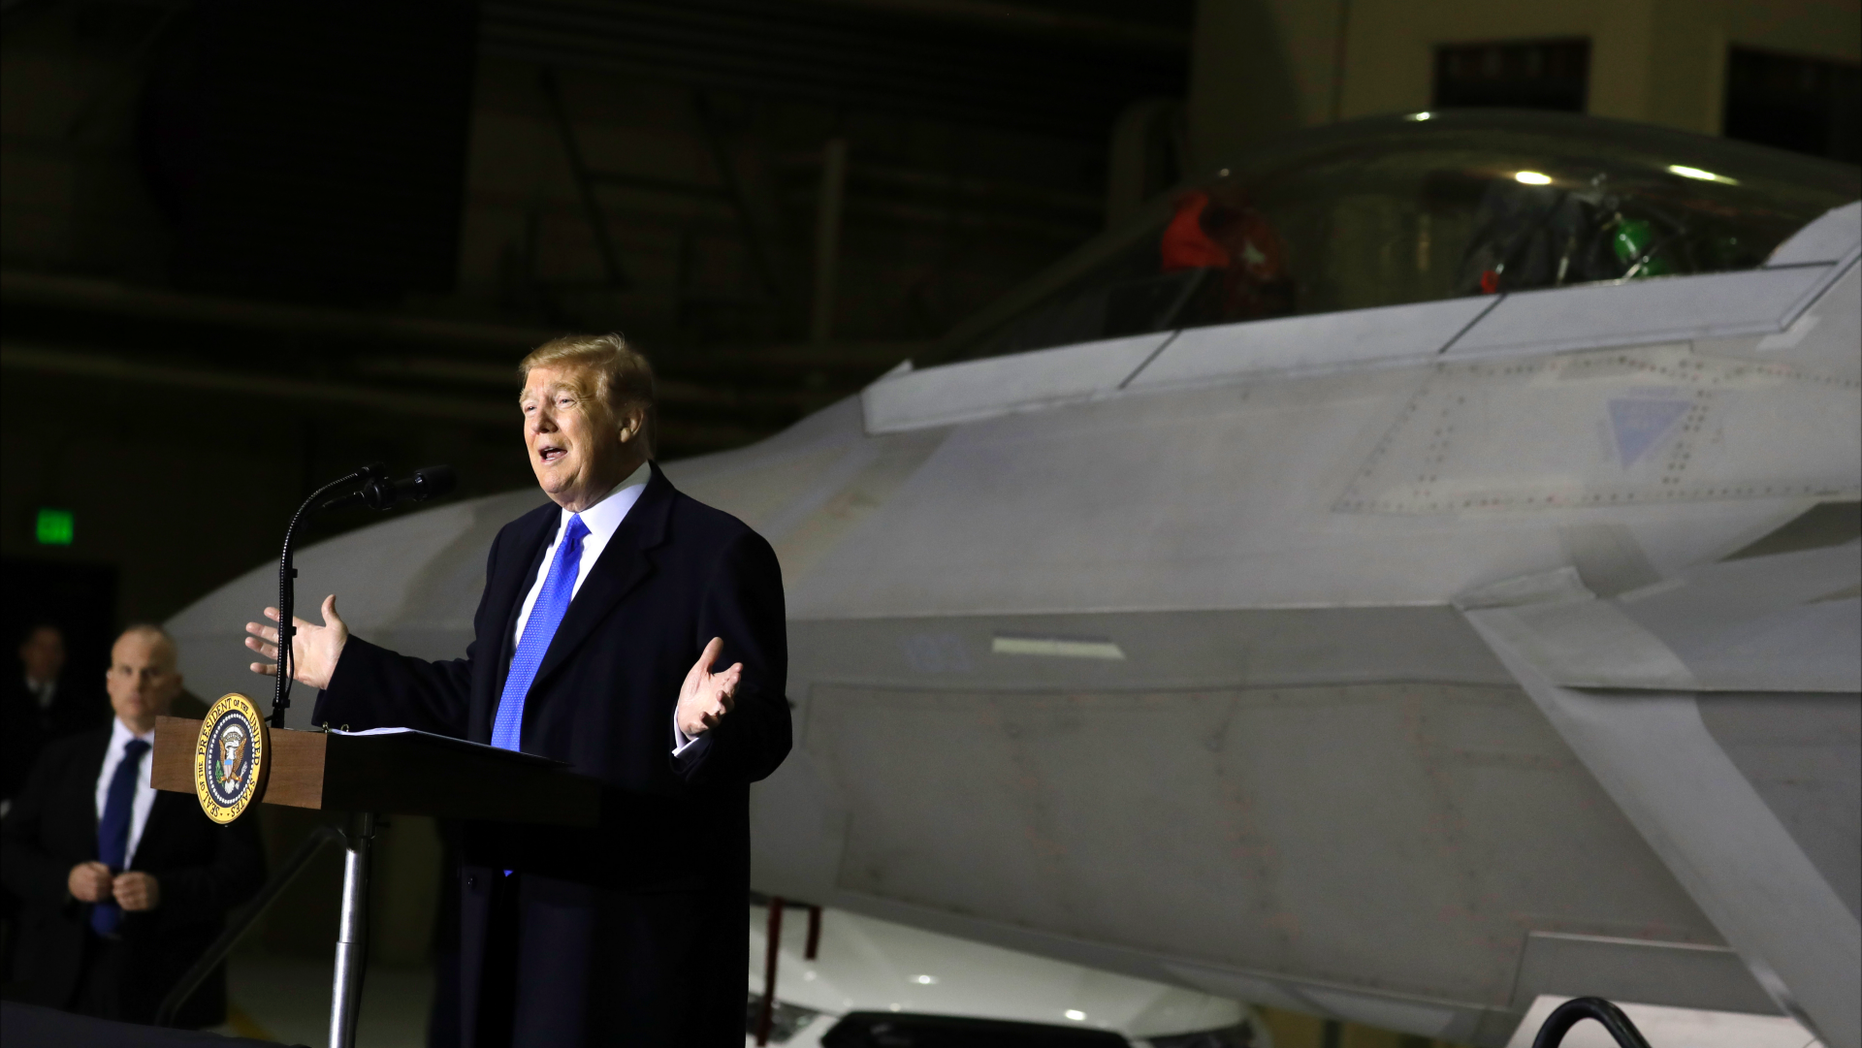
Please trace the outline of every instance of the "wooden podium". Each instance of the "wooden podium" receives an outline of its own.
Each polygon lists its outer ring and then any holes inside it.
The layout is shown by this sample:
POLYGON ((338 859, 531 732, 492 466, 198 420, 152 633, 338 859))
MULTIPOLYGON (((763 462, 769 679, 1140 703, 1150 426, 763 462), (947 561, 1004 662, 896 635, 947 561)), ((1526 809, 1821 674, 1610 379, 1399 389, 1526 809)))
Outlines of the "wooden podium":
MULTIPOLYGON (((366 954, 366 905, 370 851, 376 814, 398 814, 593 827, 600 816, 600 782, 568 771, 567 765, 547 758, 419 732, 366 734, 270 729, 271 765, 260 803, 349 813, 344 836, 344 884, 335 963, 330 1032, 331 1048, 351 1048, 354 1042, 366 954)), ((157 720, 150 783, 156 789, 194 794, 195 749, 202 721, 164 716, 157 720)))

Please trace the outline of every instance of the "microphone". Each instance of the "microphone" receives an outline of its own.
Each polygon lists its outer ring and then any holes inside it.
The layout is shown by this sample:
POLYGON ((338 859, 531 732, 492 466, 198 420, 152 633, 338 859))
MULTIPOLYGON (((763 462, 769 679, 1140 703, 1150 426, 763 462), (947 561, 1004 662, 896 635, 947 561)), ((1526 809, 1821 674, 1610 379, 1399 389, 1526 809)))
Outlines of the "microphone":
POLYGON ((385 511, 402 500, 423 501, 450 493, 456 485, 456 473, 449 465, 437 465, 417 469, 411 477, 398 480, 379 479, 365 485, 361 492, 364 502, 372 508, 385 511))
POLYGON ((421 501, 452 492, 457 477, 449 465, 432 466, 417 470, 411 478, 390 481, 385 463, 366 463, 346 476, 317 488, 300 506, 287 529, 280 561, 280 584, 279 603, 280 639, 273 705, 269 720, 272 727, 283 729, 289 701, 293 659, 291 639, 296 630, 292 616, 296 570, 293 566, 293 546, 300 524, 306 524, 314 509, 327 510, 363 503, 380 510, 386 510, 404 498, 421 501), (332 490, 358 482, 363 485, 360 489, 319 504, 318 500, 332 490))
POLYGON ((327 510, 342 508, 360 503, 377 510, 387 510, 404 500, 423 501, 450 493, 456 485, 456 473, 449 465, 435 465, 416 470, 411 477, 395 480, 387 478, 385 471, 374 472, 359 490, 325 503, 321 508, 327 510))
MULTIPOLYGON (((365 485, 382 481, 387 478, 389 470, 384 462, 370 462, 360 466, 349 475, 325 486, 312 496, 312 502, 327 490, 355 482, 359 482, 365 485)), ((359 503, 361 499, 359 492, 353 492, 324 502, 316 506, 318 511, 326 511, 337 508, 342 508, 359 503)), ((308 501, 303 509, 311 508, 308 501)))

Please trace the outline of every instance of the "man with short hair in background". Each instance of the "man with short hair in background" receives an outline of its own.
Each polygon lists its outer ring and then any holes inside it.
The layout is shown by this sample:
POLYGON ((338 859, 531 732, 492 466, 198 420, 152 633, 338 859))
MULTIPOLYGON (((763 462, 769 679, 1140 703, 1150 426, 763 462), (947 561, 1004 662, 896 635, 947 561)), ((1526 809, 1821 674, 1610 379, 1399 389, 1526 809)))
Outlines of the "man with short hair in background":
POLYGON ((45 743, 103 724, 106 710, 91 688, 76 685, 65 676, 67 652, 63 631, 53 623, 41 621, 30 625, 19 640, 20 675, 6 681, 0 705, 0 816, 23 784, 26 775, 45 743))
POLYGON ((18 652, 23 671, 23 688, 33 705, 40 713, 49 717, 58 694, 58 688, 66 660, 63 632, 56 626, 45 622, 31 626, 22 640, 18 652))
MULTIPOLYGON (((156 791, 148 784, 156 718, 167 713, 182 687, 173 640, 157 626, 141 625, 128 628, 114 644, 105 684, 115 716, 110 725, 48 744, 0 827, 0 880, 23 901, 16 970, 32 1003, 130 1022, 151 1022, 164 995, 217 937, 227 911, 256 893, 264 878, 264 860, 257 822, 249 817, 223 827, 208 819, 194 796, 156 791)), ((214 972, 176 1015, 177 1024, 196 1027, 225 1021, 225 980, 223 968, 214 972)))

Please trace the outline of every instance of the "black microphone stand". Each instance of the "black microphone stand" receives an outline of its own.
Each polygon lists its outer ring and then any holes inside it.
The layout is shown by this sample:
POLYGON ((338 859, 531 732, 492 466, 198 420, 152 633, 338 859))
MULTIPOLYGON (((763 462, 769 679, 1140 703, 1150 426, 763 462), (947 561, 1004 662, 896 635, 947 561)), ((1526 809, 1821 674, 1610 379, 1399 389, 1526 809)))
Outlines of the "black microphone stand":
POLYGON ((272 728, 284 728, 286 710, 290 704, 289 695, 294 665, 293 639, 295 634, 294 617, 294 583, 297 573, 293 565, 293 543, 300 525, 327 494, 348 484, 363 483, 386 476, 386 467, 373 462, 345 476, 320 487, 302 503, 294 515, 287 529, 280 561, 278 610, 279 614, 277 670, 273 703, 269 723, 272 728))

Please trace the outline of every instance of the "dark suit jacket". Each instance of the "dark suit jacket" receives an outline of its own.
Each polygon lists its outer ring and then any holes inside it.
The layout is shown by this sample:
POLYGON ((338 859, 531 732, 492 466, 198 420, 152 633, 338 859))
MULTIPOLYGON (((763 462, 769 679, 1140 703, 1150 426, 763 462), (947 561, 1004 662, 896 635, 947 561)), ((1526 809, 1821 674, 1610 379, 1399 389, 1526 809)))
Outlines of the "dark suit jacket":
POLYGON ((110 706, 100 687, 80 687, 68 673, 60 679, 50 706, 41 710, 34 695, 26 688, 23 675, 17 672, 5 679, 0 694, 0 798, 12 799, 21 788, 40 751, 47 743, 110 723, 110 706))
MULTIPOLYGON (((740 521, 678 493, 655 465, 649 484, 590 570, 547 651, 525 702, 522 749, 562 760, 605 784, 601 826, 593 830, 468 823, 464 843, 461 950, 467 1044, 474 1043, 479 996, 512 993, 510 980, 486 977, 487 946, 494 888, 517 891, 521 940, 515 980, 516 1044, 740 1045, 747 969, 748 783, 771 774, 791 748, 785 621, 779 564, 769 544, 740 521), (677 760, 671 757, 673 716, 682 681, 714 635, 725 641, 719 667, 744 663, 733 711, 677 760), (507 868, 523 876, 501 881, 507 868)), ((487 742, 514 647, 514 622, 561 521, 559 507, 549 503, 505 526, 492 545, 472 643, 462 660, 429 662, 389 652, 351 636, 315 713, 317 722, 354 728, 401 725, 487 742)))
MULTIPOLYGON (((95 790, 111 735, 108 726, 53 743, 45 749, 0 829, 0 878, 23 902, 17 971, 33 1003, 62 1008, 70 1003, 79 978, 92 906, 72 900, 66 888, 71 867, 97 858, 95 790)), ((182 793, 158 792, 129 869, 152 873, 160 884, 160 902, 154 910, 125 914, 119 930, 127 956, 121 995, 127 1021, 149 1022, 166 992, 221 931, 226 911, 255 894, 265 878, 265 863, 257 821, 249 817, 223 827, 206 818, 195 797, 182 793)), ((225 972, 216 970, 176 1017, 180 1025, 201 1026, 225 1021, 225 972)))

